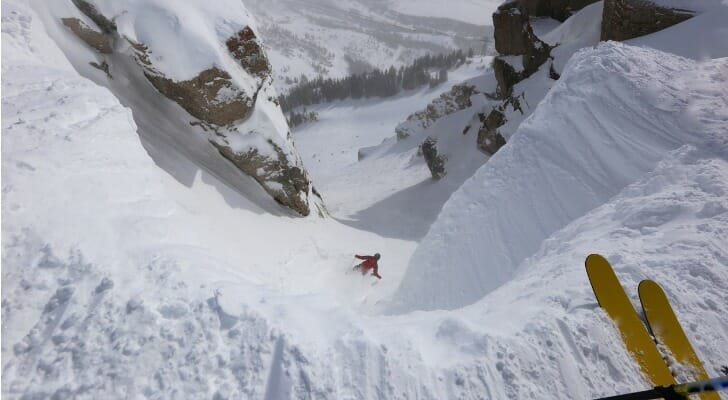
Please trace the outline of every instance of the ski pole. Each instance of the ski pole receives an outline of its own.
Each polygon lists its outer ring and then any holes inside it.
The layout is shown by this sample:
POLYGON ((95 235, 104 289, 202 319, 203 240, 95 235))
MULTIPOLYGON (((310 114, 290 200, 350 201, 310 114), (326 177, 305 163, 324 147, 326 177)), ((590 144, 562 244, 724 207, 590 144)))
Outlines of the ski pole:
POLYGON ((658 386, 650 390, 600 398, 595 400, 649 400, 653 399, 678 400, 682 400, 686 399, 688 395, 700 393, 724 390, 728 389, 728 376, 724 376, 706 380, 681 384, 658 386))

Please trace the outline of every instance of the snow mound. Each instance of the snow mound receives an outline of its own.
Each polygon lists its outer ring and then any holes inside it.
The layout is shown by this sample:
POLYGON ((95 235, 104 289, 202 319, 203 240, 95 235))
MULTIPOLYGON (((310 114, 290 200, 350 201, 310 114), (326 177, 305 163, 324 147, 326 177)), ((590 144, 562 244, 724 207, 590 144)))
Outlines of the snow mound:
POLYGON ((555 231, 609 199, 627 185, 653 169, 667 152, 687 143, 724 152, 728 149, 724 133, 728 98, 725 59, 701 63, 652 50, 607 41, 594 49, 583 49, 573 56, 559 81, 504 147, 448 200, 437 220, 416 250, 401 285, 393 299, 390 309, 397 312, 419 309, 455 308, 472 303, 510 279, 521 262, 536 251, 543 240, 555 231))

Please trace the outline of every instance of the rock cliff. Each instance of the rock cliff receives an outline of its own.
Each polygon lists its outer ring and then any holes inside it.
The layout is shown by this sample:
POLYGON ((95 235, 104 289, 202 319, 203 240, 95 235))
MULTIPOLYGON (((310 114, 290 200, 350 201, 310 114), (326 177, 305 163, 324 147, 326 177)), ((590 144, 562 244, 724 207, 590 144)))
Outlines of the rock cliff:
MULTIPOLYGON (((78 12, 62 19, 63 24, 86 44, 103 55, 118 54, 132 56, 143 75, 156 90, 186 111, 189 125, 207 137, 208 142, 218 150, 219 154, 260 184, 275 201, 303 216, 311 214, 311 201, 320 202, 313 193, 311 182, 293 145, 285 119, 276 101, 276 93, 272 86, 271 66, 254 29, 253 22, 242 4, 231 5, 226 16, 214 16, 211 21, 199 22, 194 19, 209 16, 208 6, 183 3, 167 8, 156 8, 150 5, 141 6, 133 1, 87 0, 72 0, 78 12)), ((113 61, 105 59, 92 64, 105 71, 112 80, 113 61)))

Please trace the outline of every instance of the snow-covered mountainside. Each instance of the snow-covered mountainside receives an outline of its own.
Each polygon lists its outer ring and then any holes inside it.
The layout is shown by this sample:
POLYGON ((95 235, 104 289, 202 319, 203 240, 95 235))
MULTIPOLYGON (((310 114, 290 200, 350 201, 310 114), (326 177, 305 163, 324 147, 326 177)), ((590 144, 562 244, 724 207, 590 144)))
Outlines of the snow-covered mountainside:
MULTIPOLYGON (((409 270, 394 301, 393 309, 452 308, 469 304, 511 278, 522 261, 536 250, 551 233, 613 196, 627 184, 651 170, 667 151, 683 145, 697 143, 720 150, 725 134, 725 114, 712 115, 714 106, 725 101, 724 60, 715 61, 716 74, 703 85, 697 85, 694 70, 704 65, 684 58, 662 59, 662 53, 635 53, 634 48, 612 45, 609 49, 578 61, 571 58, 563 73, 571 73, 570 79, 561 78, 534 110, 534 114, 521 123, 512 138, 516 144, 506 147, 452 196, 410 262, 409 270), (641 136, 635 135, 635 124, 645 133, 641 136), (557 119, 558 111, 569 109, 557 119), (462 237, 477 239, 474 243, 462 237)), ((703 29, 708 32, 717 28, 697 18, 651 36, 635 39, 639 43, 664 43, 680 37, 684 29, 703 29)), ((584 25, 580 20, 601 4, 597 3, 585 8, 545 37, 557 43, 574 34, 563 34, 584 25)), ((538 98, 548 90, 532 88, 547 79, 544 64, 534 76, 517 84, 513 90, 538 98)), ((585 40, 565 40, 566 46, 555 48, 553 67, 558 68, 559 59, 568 56, 585 40)), ((728 56, 722 39, 702 46, 716 56, 728 56)), ((710 13, 725 14, 725 7, 717 7, 710 13)))
POLYGON ((306 172, 290 138, 288 126, 277 102, 268 59, 256 34, 255 22, 240 1, 200 2, 75 0, 49 3, 33 2, 47 30, 81 74, 108 88, 126 105, 132 109, 146 148, 158 164, 185 184, 190 184, 197 169, 205 169, 225 184, 275 213, 277 207, 272 200, 302 215, 323 213, 306 172), (270 198, 259 192, 263 188, 270 198))
POLYGON ((489 16, 500 1, 490 0, 454 0, 445 4, 437 1, 389 0, 265 0, 248 2, 251 11, 255 16, 274 69, 277 89, 284 91, 302 75, 312 78, 320 75, 326 77, 339 77, 352 73, 359 73, 373 67, 386 68, 392 65, 398 67, 426 54, 450 52, 456 49, 482 51, 492 44, 492 29, 489 25, 489 16))
MULTIPOLYGON (((438 121, 427 132, 431 133, 456 131, 461 132, 472 114, 462 117, 483 105, 481 98, 474 97, 474 101, 463 110, 457 110, 459 101, 466 105, 471 95, 452 96, 451 86, 460 86, 465 81, 482 88, 493 79, 483 79, 492 57, 475 57, 448 74, 449 80, 436 87, 407 92, 387 99, 350 100, 342 103, 318 105, 310 108, 319 114, 319 121, 295 129, 294 134, 300 153, 325 200, 330 213, 343 222, 387 237, 419 240, 424 236, 450 194, 486 160, 487 156, 471 146, 471 163, 465 168, 448 172, 447 178, 435 183, 431 182, 431 174, 418 147, 426 135, 418 132, 405 140, 397 140, 393 128, 406 116, 426 107, 431 98, 445 99, 443 103, 453 105, 451 118, 438 121)), ((459 149, 467 149, 477 132, 466 135, 458 135, 444 141, 459 149)))
MULTIPOLYGON (((478 299, 512 278, 521 262, 536 251, 543 241, 555 231, 612 197, 627 185, 652 170, 670 151, 686 145, 712 149, 722 156, 726 156, 725 113, 714 113, 713 107, 728 100, 728 89, 724 86, 725 60, 701 63, 655 51, 607 43, 572 58, 559 81, 528 119, 522 123, 510 142, 452 196, 410 262, 410 271, 405 277, 395 299, 406 309, 460 307, 478 299)), ((635 221, 633 229, 662 224, 662 215, 671 220, 670 206, 647 213, 642 221, 635 221)))
MULTIPOLYGON (((50 398, 375 399, 587 399, 648 388, 610 319, 598 306, 583 268, 584 257, 596 251, 607 256, 635 305, 637 283, 645 278, 660 282, 711 377, 728 361, 728 134, 728 54, 721 34, 728 4, 715 4, 706 12, 666 30, 625 43, 605 42, 550 61, 561 77, 552 79, 548 62, 519 88, 540 88, 541 98, 528 99, 528 115, 492 157, 475 150, 476 131, 448 138, 440 129, 461 128, 494 99, 474 95, 465 109, 441 113, 459 102, 445 95, 456 82, 470 82, 484 93, 494 87, 490 57, 476 58, 450 73, 451 81, 439 87, 407 92, 383 101, 372 99, 317 106, 321 120, 293 133, 335 218, 290 218, 251 179, 240 187, 229 185, 222 170, 203 166, 219 155, 200 131, 177 141, 178 116, 189 114, 176 103, 160 95, 132 58, 104 52, 113 79, 88 64, 99 52, 79 45, 69 26, 58 23, 58 9, 74 10, 72 1, 2 0, 2 397, 10 399, 50 398), (451 160, 448 174, 435 183, 412 137, 439 135, 443 151, 474 150, 471 178, 451 160), (394 127, 430 103, 436 104, 437 120, 397 142, 394 127), (351 271, 355 254, 381 253, 380 280, 351 271), (682 33, 706 33, 700 45, 686 46, 682 33), (166 136, 153 136, 153 130, 163 128, 166 136)), ((584 16, 595 11, 587 6, 564 24, 542 23, 562 44, 576 32, 594 32, 584 16)), ((142 37, 140 18, 157 16, 169 1, 135 1, 138 11, 115 21, 118 30, 133 28, 142 37)), ((191 9, 204 4, 190 1, 172 13, 180 17, 191 9)), ((413 2, 400 1, 395 9, 410 13, 413 2)), ((174 64, 172 49, 158 62, 174 64)), ((198 33, 219 33, 203 22, 198 33)), ((212 49, 227 53, 224 41, 212 49)), ((97 2, 116 8, 119 2, 97 2)))

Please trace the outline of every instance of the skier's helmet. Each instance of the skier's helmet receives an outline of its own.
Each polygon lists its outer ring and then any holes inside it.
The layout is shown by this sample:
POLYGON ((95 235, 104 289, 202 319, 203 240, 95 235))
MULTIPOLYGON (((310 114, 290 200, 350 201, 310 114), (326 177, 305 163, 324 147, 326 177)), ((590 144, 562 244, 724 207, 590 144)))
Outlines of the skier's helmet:
POLYGON ((379 260, 381 256, 379 255, 381 254, 377 253, 373 256, 378 260, 379 260))

